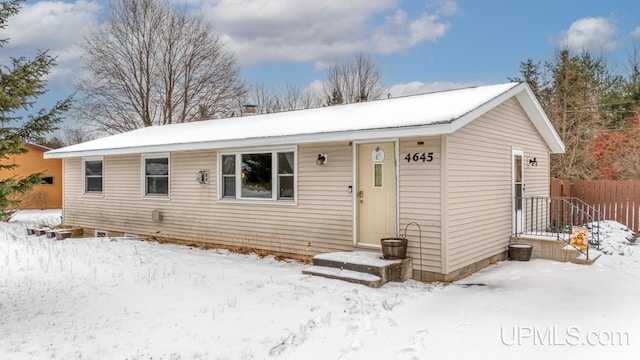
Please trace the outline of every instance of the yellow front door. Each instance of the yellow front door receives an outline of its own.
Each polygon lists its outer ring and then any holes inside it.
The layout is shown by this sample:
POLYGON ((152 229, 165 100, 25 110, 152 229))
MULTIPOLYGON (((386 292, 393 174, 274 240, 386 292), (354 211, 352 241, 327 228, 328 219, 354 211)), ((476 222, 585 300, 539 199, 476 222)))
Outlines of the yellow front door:
POLYGON ((396 237, 396 165, 394 143, 376 143, 374 144, 363 144, 357 145, 357 191, 356 196, 357 218, 357 238, 358 244, 379 246, 381 237, 396 237))

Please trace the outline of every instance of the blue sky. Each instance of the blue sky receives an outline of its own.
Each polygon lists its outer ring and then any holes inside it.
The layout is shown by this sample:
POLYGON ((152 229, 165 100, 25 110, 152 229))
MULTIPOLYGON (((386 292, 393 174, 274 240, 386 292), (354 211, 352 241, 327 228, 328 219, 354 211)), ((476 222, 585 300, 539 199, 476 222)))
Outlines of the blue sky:
MULTIPOLYGON (((421 0, 184 0, 175 3, 187 3, 190 11, 199 11, 213 23, 229 50, 236 54, 243 79, 250 84, 260 84, 279 89, 290 83, 303 87, 319 87, 328 65, 361 51, 371 54, 381 69, 383 83, 394 96, 463 86, 506 82, 508 77, 517 76, 519 63, 528 58, 539 60, 550 59, 558 48, 567 47, 574 51, 585 49, 606 53, 611 66, 624 73, 628 56, 634 46, 640 47, 640 1, 634 0, 543 0, 529 1, 507 0, 421 0)), ((82 54, 77 45, 88 28, 99 24, 108 3, 102 0, 66 0, 62 1, 28 1, 19 15, 12 19, 1 37, 10 37, 11 41, 0 54, 3 64, 7 56, 32 56, 36 49, 49 49, 51 54, 59 56, 59 65, 50 78, 50 93, 40 102, 44 105, 73 92, 72 83, 81 66, 80 58, 82 54)))

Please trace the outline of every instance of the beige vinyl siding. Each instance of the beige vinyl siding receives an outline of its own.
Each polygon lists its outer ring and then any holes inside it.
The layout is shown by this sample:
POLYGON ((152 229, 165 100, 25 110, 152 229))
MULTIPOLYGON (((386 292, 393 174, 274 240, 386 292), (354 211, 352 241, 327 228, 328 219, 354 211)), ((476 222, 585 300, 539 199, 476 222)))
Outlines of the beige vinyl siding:
POLYGON ((459 130, 448 137, 448 154, 447 193, 448 211, 447 215, 448 239, 448 273, 497 254, 506 250, 512 230, 512 148, 522 149, 524 153, 524 179, 526 186, 526 195, 548 195, 549 181, 549 150, 541 137, 516 100, 512 98, 459 130), (534 157, 539 162, 537 167, 528 167, 528 159, 534 157))
POLYGON ((298 147, 297 157, 298 167, 298 204, 286 203, 217 200, 217 151, 195 151, 170 153, 170 198, 147 198, 142 195, 141 155, 109 156, 104 157, 104 196, 82 195, 82 159, 66 159, 65 164, 66 181, 65 186, 65 223, 114 231, 187 240, 201 241, 233 246, 247 246, 289 253, 312 254, 322 252, 353 249, 353 197, 347 190, 353 177, 352 147, 348 143, 312 144, 298 147), (199 184, 195 178, 199 170, 210 170, 209 184, 199 184), (315 160, 318 153, 327 153, 329 161, 323 166, 316 165, 315 160), (158 223, 151 222, 151 212, 156 209, 163 213, 163 221, 158 223))
POLYGON ((415 222, 419 224, 422 229, 422 270, 420 265, 419 232, 415 224, 407 228, 407 237, 409 241, 408 250, 408 255, 414 258, 414 269, 419 270, 440 273, 441 269, 440 186, 440 168, 441 164, 440 143, 440 137, 433 137, 429 138, 401 139, 399 148, 399 232, 403 234, 408 223, 415 222), (421 153, 433 152, 433 162, 407 162, 404 157, 408 154, 421 153), (424 142, 424 145, 418 145, 418 142, 424 142))

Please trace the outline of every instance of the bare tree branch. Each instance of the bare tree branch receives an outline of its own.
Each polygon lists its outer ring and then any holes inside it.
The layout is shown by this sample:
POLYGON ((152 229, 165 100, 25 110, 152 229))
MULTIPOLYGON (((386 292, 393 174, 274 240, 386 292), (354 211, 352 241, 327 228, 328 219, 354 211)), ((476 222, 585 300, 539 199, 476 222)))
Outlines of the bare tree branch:
POLYGON ((229 115, 236 108, 238 99, 244 97, 245 87, 240 79, 234 56, 224 52, 222 40, 213 30, 212 25, 201 16, 192 16, 171 7, 167 0, 115 0, 111 5, 106 22, 87 36, 83 45, 85 53, 84 74, 74 85, 84 96, 75 108, 78 119, 100 130, 110 133, 124 132, 142 127, 194 121, 229 115))
POLYGON ((297 85, 288 83, 284 91, 279 92, 272 88, 270 89, 263 85, 256 85, 248 93, 243 105, 248 104, 256 106, 256 112, 261 114, 320 107, 323 105, 321 96, 310 89, 302 89, 297 85))
POLYGON ((361 102, 380 99, 384 93, 384 88, 381 83, 381 75, 378 67, 369 56, 363 53, 358 53, 351 59, 335 65, 328 70, 324 88, 324 94, 327 99, 328 105, 347 103, 361 102))

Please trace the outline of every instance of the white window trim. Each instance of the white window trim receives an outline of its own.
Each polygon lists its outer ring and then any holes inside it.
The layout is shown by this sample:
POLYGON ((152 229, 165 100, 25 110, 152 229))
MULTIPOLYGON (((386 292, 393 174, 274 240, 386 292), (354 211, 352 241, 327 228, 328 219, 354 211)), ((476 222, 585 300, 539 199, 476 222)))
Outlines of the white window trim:
POLYGON ((289 205, 297 205, 298 199, 298 151, 297 146, 292 147, 269 147, 250 149, 231 149, 217 152, 217 167, 218 175, 216 178, 218 183, 217 190, 217 194, 218 202, 250 204, 266 204, 289 205), (242 182, 238 180, 241 173, 242 154, 259 154, 261 153, 271 153, 272 157, 272 173, 271 171, 272 191, 271 198, 249 198, 241 196, 242 182), (278 198, 279 181, 277 153, 294 152, 293 199, 282 199, 278 198), (223 197, 223 170, 222 155, 235 155, 235 178, 236 194, 235 198, 227 197, 223 197))
POLYGON ((147 154, 141 154, 141 194, 142 198, 147 199, 170 200, 171 188, 171 158, 170 153, 151 153, 147 154), (147 194, 146 183, 146 169, 145 167, 146 163, 145 159, 156 159, 159 158, 167 158, 168 166, 168 190, 166 195, 160 194, 147 194))
POLYGON ((82 193, 83 195, 99 197, 103 197, 105 192, 105 164, 104 157, 100 156, 101 157, 82 157, 82 174, 81 172, 82 179, 82 193), (87 191, 86 186, 86 169, 85 165, 87 161, 102 161, 102 191, 98 192, 94 191, 87 191))

